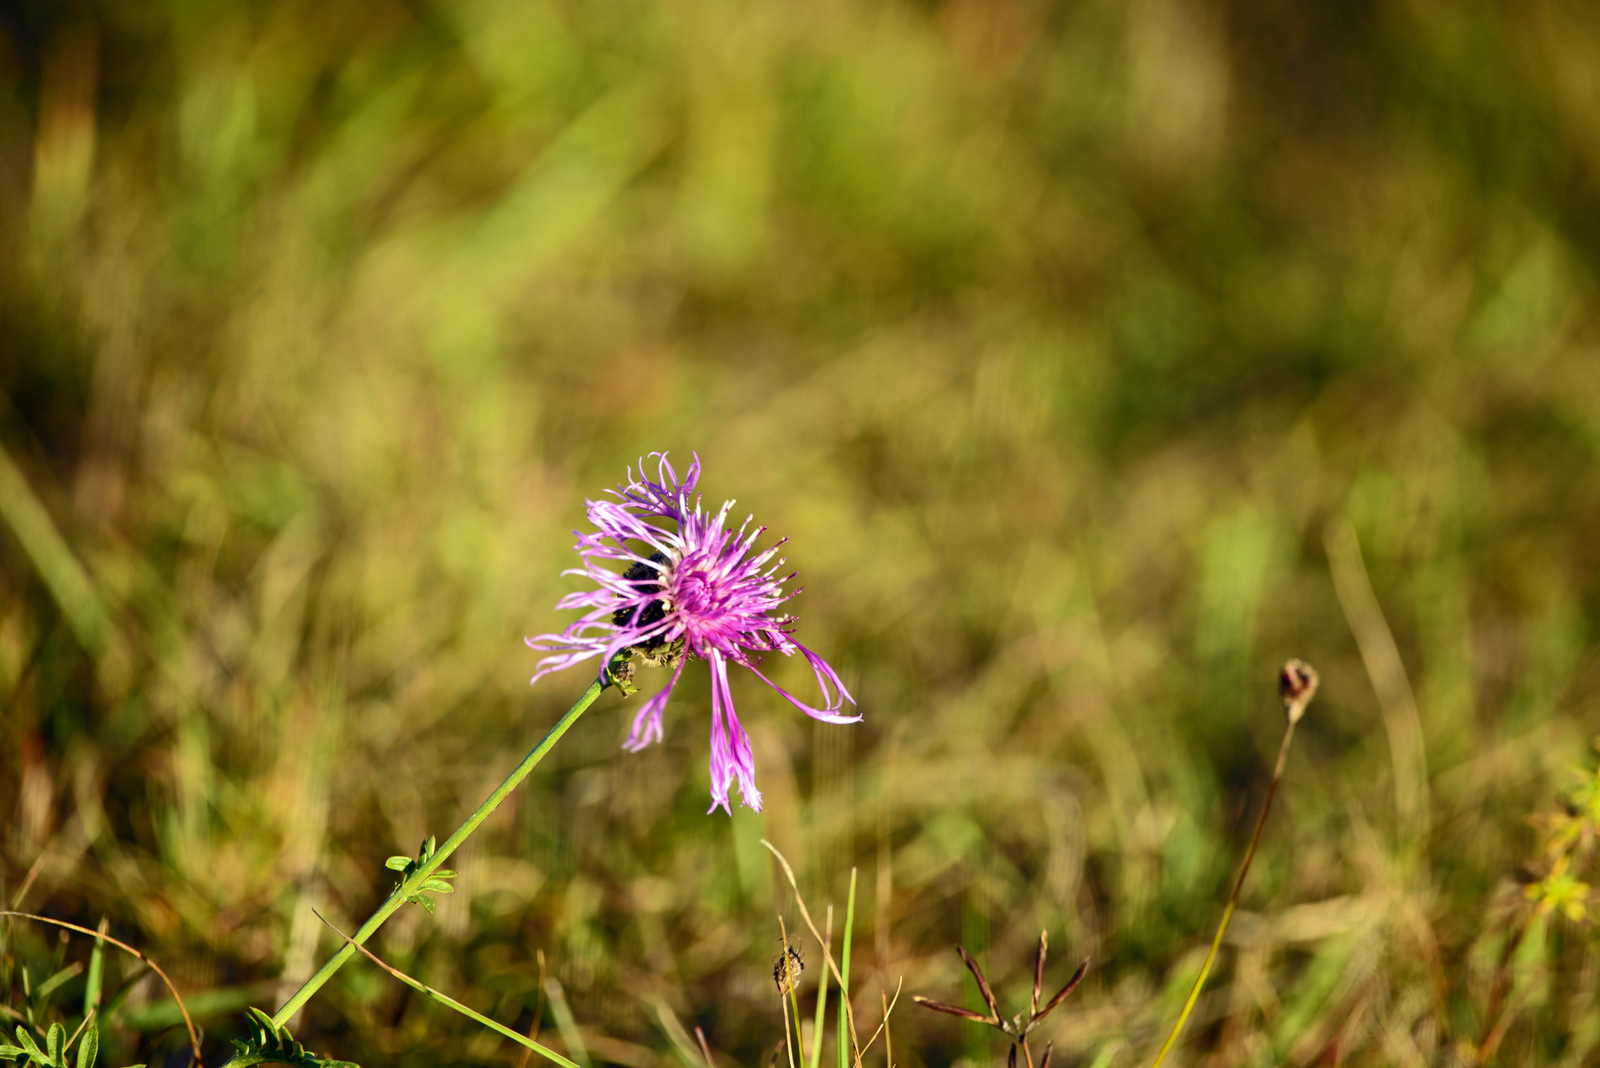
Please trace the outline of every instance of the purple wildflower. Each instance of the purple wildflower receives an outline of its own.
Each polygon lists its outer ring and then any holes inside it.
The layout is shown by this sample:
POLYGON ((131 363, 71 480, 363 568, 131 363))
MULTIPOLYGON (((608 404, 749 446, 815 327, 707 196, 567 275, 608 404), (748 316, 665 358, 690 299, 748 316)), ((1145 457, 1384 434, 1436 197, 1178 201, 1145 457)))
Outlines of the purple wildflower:
POLYGON ((754 783, 754 763, 749 741, 735 712, 728 676, 728 663, 744 666, 806 714, 828 723, 855 723, 862 717, 839 713, 844 701, 855 702, 831 667, 819 656, 790 638, 794 616, 772 613, 792 596, 782 584, 795 576, 773 577, 784 560, 767 565, 787 537, 759 554, 752 549, 766 527, 749 528, 749 516, 735 533, 726 527, 733 501, 726 501, 714 515, 706 512, 694 492, 701 471, 697 455, 682 483, 664 453, 652 453, 658 464, 658 482, 628 473, 628 481, 610 493, 616 500, 586 501, 588 519, 598 529, 592 534, 574 531, 584 566, 564 573, 591 577, 599 588, 570 594, 558 601, 557 609, 588 608, 588 613, 561 632, 524 639, 531 649, 552 654, 541 660, 532 679, 598 656, 601 681, 613 656, 626 649, 637 662, 675 668, 666 687, 641 707, 624 748, 634 752, 663 737, 662 712, 688 658, 704 659, 710 665, 712 706, 710 763, 712 806, 729 812, 729 787, 737 779, 743 803, 759 812, 761 796, 754 783), (771 681, 757 666, 765 652, 800 653, 812 667, 824 700, 821 708, 810 707, 771 681), (626 566, 621 574, 600 565, 604 560, 626 566))

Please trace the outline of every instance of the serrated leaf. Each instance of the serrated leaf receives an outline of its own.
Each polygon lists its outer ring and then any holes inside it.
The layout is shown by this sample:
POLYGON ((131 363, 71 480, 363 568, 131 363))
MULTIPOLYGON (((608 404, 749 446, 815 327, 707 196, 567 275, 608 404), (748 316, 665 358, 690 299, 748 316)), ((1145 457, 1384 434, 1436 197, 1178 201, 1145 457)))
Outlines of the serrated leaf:
POLYGON ((406 869, 412 862, 411 858, 404 856, 390 856, 385 862, 385 866, 391 870, 402 871, 406 869))
POLYGON ((93 1068, 98 1054, 98 1028, 91 1023, 85 1030, 79 1045, 76 1061, 76 1068, 93 1068))

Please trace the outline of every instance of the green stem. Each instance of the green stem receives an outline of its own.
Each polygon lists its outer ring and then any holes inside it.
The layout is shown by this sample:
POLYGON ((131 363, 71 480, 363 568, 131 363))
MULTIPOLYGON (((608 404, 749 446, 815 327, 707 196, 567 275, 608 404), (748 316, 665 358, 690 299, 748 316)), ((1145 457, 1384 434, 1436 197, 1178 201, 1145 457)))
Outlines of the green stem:
POLYGON ((1252 863, 1286 764, 1287 756, 1299 716, 1291 711, 1275 768, 1265 800, 1242 864, 1211 946, 1176 1023, 1153 1063, 1151 1068, 1160 1068, 1194 1009, 1219 950, 1238 903, 1244 882, 1252 863))
POLYGON ((824 964, 820 971, 814 1021, 812 1054, 807 1068, 819 1068, 823 1044, 822 1039, 826 1018, 828 982, 828 972, 827 961, 830 955, 833 911, 831 903, 827 910, 826 929, 826 939, 823 943, 824 964))
POLYGON ((425 883, 524 779, 604 689, 604 684, 597 679, 571 708, 511 773, 443 844, 431 858, 398 886, 383 904, 358 930, 355 935, 306 982, 273 1017, 274 1025, 284 1026, 305 1004, 356 952, 356 947, 362 944, 425 883))
MULTIPOLYGON (((806 1063, 801 1024, 801 1018, 796 989, 798 985, 798 975, 795 975, 789 986, 789 999, 793 1010, 795 1025, 795 1055, 800 1068, 805 1068, 806 1063)), ((814 1045, 817 1040, 814 1033, 814 1045)))
POLYGON ((839 1068, 846 1068, 850 1064, 849 1053, 853 1046, 856 1051, 856 1064, 859 1068, 861 1061, 859 1047, 850 1012, 849 976, 857 876, 857 869, 852 866, 841 955, 840 974, 838 978, 840 989, 840 1002, 838 1015, 837 1062, 839 1068))

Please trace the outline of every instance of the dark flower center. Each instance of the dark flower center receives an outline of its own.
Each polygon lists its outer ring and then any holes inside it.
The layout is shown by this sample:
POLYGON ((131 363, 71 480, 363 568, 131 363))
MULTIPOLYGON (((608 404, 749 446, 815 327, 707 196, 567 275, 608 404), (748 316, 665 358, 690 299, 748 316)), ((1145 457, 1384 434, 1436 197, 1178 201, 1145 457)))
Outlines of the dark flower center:
MULTIPOLYGON (((657 550, 650 557, 648 562, 635 562, 621 576, 641 594, 651 594, 659 592, 662 588, 661 576, 662 566, 670 563, 670 558, 657 550)), ((613 623, 620 627, 646 628, 664 619, 667 610, 661 600, 653 599, 644 605, 642 609, 632 606, 618 610, 613 616, 613 623)), ((665 638, 659 635, 631 647, 644 653, 652 653, 666 644, 665 638)))

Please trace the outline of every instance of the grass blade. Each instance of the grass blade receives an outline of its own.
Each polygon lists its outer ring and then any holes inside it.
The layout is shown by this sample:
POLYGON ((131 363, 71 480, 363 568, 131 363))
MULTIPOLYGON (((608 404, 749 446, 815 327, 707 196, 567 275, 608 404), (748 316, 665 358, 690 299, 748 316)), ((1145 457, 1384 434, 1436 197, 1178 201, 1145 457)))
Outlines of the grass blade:
POLYGON ((838 1016, 837 1068, 849 1068, 850 1039, 854 1039, 846 1009, 849 999, 849 976, 857 877, 857 869, 852 867, 849 895, 847 901, 846 916, 841 949, 840 966, 840 1006, 838 1016))
MULTIPOLYGON (((820 974, 814 1020, 813 1043, 809 1068, 820 1068, 821 1052, 823 1047, 822 1038, 825 1026, 829 970, 824 965, 820 974)), ((831 940, 833 914, 831 904, 828 909, 825 924, 826 939, 823 944, 824 961, 828 960, 831 940)))
POLYGON ((572 1012, 564 994, 564 990, 559 981, 552 977, 547 980, 546 987, 547 1000, 557 1028, 573 1059, 583 1068, 591 1068, 591 1061, 572 1012))
POLYGON ((4 449, 0 449, 0 516, 10 528, 60 608, 75 636, 84 649, 92 654, 101 653, 110 627, 109 615, 87 572, 67 544, 44 506, 32 490, 23 474, 4 449))
POLYGON ((105 935, 108 928, 108 918, 103 916, 97 929, 97 934, 89 962, 83 1006, 83 1015, 87 1018, 98 1008, 102 997, 105 935))
MULTIPOLYGON (((437 1000, 472 1020, 566 1068, 589 1068, 586 1055, 581 1066, 487 1017, 384 962, 364 946, 360 945, 314 910, 314 914, 349 944, 395 978, 416 990, 437 1000)), ((550 993, 553 1013, 555 1010, 556 982, 552 980, 550 993)), ((562 998, 560 1004, 569 1024, 572 1017, 562 998)), ((558 1025, 563 1017, 557 1015, 558 1025)), ((563 1038, 568 1037, 563 1027, 563 1038)), ((573 1052, 581 1052, 580 1046, 573 1052)))

